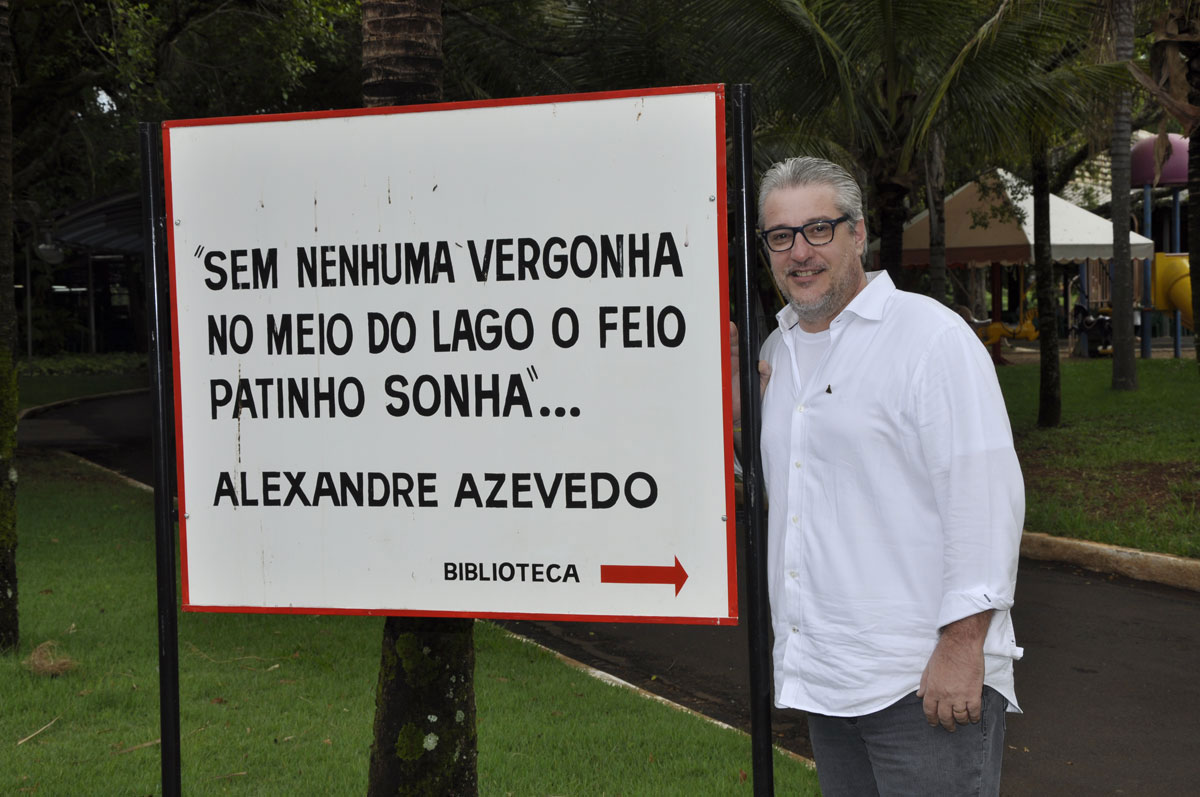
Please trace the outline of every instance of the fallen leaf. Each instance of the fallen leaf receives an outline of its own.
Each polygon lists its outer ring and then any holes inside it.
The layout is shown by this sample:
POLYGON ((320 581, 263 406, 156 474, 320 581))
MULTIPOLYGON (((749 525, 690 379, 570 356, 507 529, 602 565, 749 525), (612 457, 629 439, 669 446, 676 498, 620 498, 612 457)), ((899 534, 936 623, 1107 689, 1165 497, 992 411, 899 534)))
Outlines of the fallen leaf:
POLYGON ((40 590, 39 594, 44 595, 48 595, 53 594, 53 589, 49 589, 40 590))
POLYGON ((748 778, 748 773, 743 769, 739 771, 739 782, 745 783, 748 778))
POLYGON ((216 697, 209 701, 213 704, 226 704, 227 700, 221 697, 216 697))
POLYGON ((323 744, 332 745, 332 740, 328 738, 322 741, 323 744))

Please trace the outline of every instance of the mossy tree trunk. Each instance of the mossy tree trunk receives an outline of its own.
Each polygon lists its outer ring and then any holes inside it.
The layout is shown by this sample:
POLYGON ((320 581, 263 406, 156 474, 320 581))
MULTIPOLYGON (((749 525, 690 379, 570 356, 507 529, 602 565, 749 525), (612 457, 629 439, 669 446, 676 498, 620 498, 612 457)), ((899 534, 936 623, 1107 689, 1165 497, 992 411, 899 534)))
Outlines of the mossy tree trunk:
MULTIPOLYGON (((1116 390, 1136 390, 1138 386, 1133 316, 1133 274, 1129 242, 1131 173, 1130 156, 1132 90, 1122 87, 1116 94, 1113 118, 1111 152, 1113 245, 1112 262, 1112 301, 1113 355, 1112 388, 1116 390)), ((1117 60, 1129 60, 1134 55, 1134 0, 1113 0, 1111 6, 1117 60)), ((1150 330, 1147 324, 1143 334, 1150 330)))
POLYGON ((11 41, 9 0, 0 0, 0 652, 17 648, 19 640, 17 575, 15 561, 17 539, 16 516, 16 470, 15 466, 17 387, 13 353, 15 342, 13 203, 12 155, 13 150, 12 121, 13 50, 11 41))
MULTIPOLYGON (((388 617, 385 623, 369 771, 368 794, 372 797, 406 795, 437 797, 477 794, 473 621, 466 619, 388 617)), ((363 0, 363 49, 364 105, 371 107, 439 101, 442 97, 442 13, 440 0, 405 0, 401 2, 374 2, 363 0)))
POLYGON ((372 797, 399 795, 438 797, 445 795, 473 795, 477 794, 473 620, 391 617, 385 623, 382 657, 377 688, 373 743, 370 760, 368 794, 372 797))

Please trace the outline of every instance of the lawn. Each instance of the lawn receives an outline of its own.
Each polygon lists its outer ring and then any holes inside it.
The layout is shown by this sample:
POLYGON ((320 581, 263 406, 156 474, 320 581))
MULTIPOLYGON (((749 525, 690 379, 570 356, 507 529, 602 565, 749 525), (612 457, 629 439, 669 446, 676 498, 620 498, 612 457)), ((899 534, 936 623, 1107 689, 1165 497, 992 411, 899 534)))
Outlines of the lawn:
POLYGON ((17 360, 19 409, 25 409, 79 397, 132 389, 149 387, 148 357, 144 354, 112 353, 97 355, 63 355, 17 360))
POLYGON ((1200 557, 1200 401, 1200 378, 1195 360, 1138 360, 1139 390, 1126 392, 1111 390, 1111 360, 1063 360, 1062 365, 1063 424, 1057 429, 1037 429, 1038 364, 1010 365, 998 370, 1027 484, 1027 530, 1185 556, 1200 557))
MULTIPOLYGON (((159 791, 158 699, 152 496, 79 461, 55 454, 30 452, 20 460, 18 569, 21 588, 21 651, 0 657, 0 792, 16 794, 152 794, 159 791)), ((179 623, 182 783, 186 795, 364 794, 382 630, 381 618, 185 613, 179 623)), ((670 795, 751 794, 750 738, 600 681, 488 623, 476 624, 476 679, 480 793, 486 795, 670 795)), ((802 763, 777 753, 775 774, 780 794, 818 795, 815 773, 802 763)))
MULTIPOLYGON (((146 794, 158 791, 157 654, 151 497, 82 464, 50 454, 28 453, 20 461, 18 566, 21 586, 22 649, 0 659, 0 785, 13 793, 84 794, 146 794)), ((363 794, 381 630, 379 618, 188 614, 180 619, 180 656, 183 782, 187 794, 363 794)), ((1038 365, 1009 365, 998 370, 1027 483, 1029 530, 1200 557, 1200 379, 1193 361, 1139 360, 1139 391, 1112 392, 1110 360, 1063 361, 1063 426, 1049 430, 1036 429, 1038 365)), ((750 794, 749 738, 604 684, 486 623, 476 625, 480 787, 483 794, 750 794)), ((119 368, 91 373, 35 373, 22 376, 23 406, 146 384, 145 370, 119 368)), ((780 794, 817 794, 815 775, 803 765, 778 754, 775 774, 780 794)))

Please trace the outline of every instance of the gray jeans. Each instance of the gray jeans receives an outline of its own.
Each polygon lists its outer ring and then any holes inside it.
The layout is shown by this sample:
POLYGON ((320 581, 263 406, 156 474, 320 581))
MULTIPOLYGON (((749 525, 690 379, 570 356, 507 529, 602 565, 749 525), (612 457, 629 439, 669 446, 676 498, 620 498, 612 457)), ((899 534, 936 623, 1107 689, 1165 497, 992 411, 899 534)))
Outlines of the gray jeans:
POLYGON ((1007 701, 992 688, 984 686, 980 723, 960 725, 954 733, 929 725, 923 713, 922 700, 912 693, 886 708, 871 714, 851 718, 809 714, 808 725, 823 797, 899 797, 903 795, 961 797, 968 795, 998 795, 999 790, 1007 701))

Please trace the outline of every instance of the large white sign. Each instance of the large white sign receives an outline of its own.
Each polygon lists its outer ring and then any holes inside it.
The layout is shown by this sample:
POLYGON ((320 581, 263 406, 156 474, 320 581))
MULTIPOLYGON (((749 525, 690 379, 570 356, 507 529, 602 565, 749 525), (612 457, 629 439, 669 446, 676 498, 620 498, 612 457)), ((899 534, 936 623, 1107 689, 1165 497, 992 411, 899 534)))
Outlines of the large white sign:
POLYGON ((727 424, 729 396, 723 90, 718 85, 498 102, 166 123, 165 139, 176 368, 176 414, 185 609, 193 610, 351 613, 727 622, 736 620, 735 552, 727 424))

